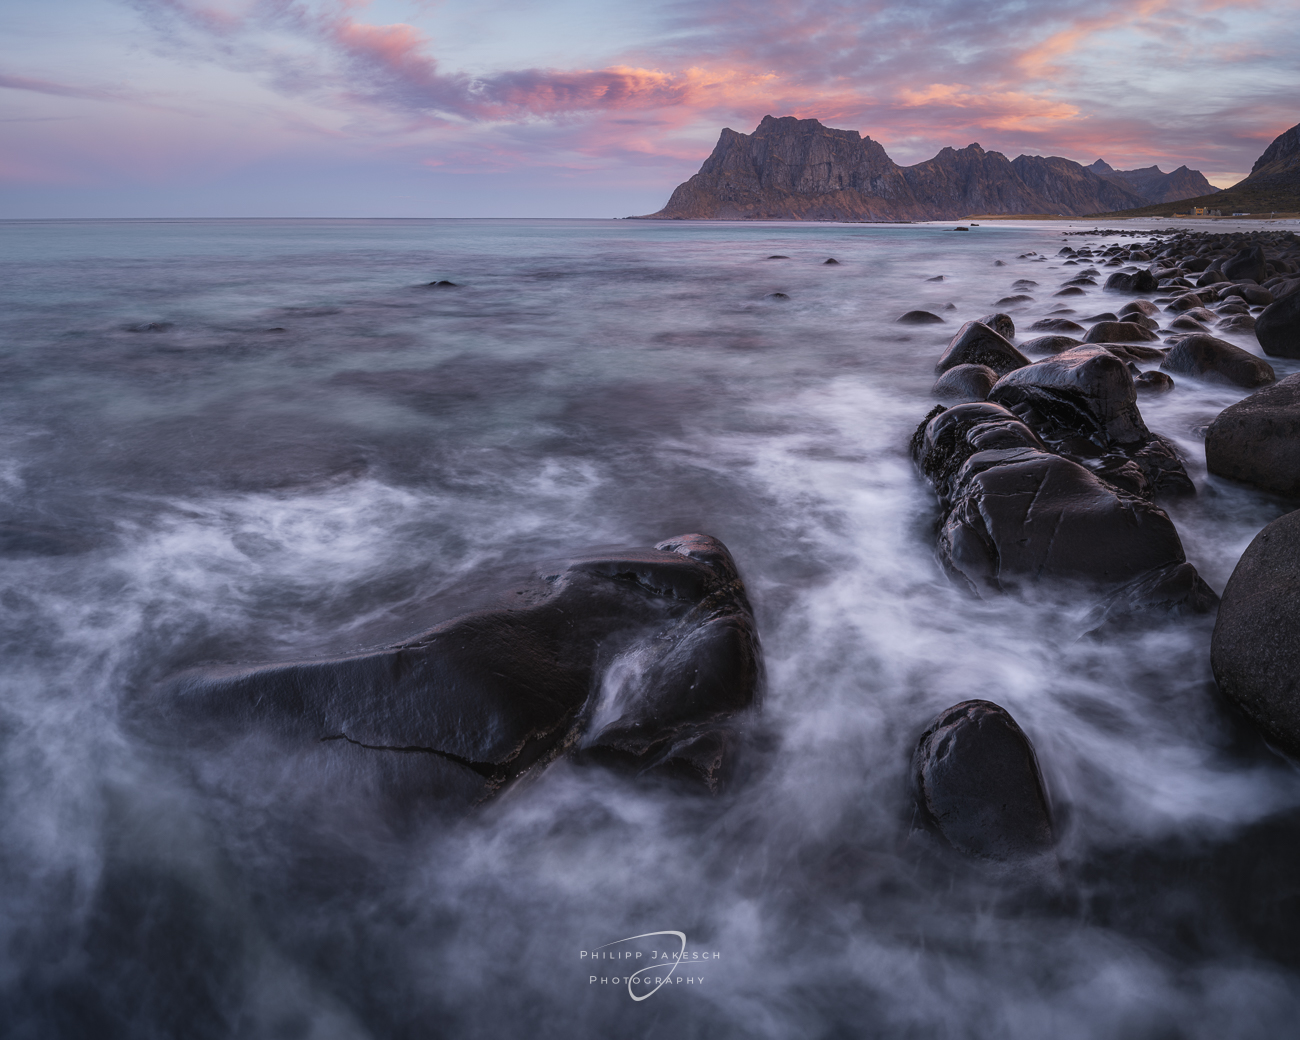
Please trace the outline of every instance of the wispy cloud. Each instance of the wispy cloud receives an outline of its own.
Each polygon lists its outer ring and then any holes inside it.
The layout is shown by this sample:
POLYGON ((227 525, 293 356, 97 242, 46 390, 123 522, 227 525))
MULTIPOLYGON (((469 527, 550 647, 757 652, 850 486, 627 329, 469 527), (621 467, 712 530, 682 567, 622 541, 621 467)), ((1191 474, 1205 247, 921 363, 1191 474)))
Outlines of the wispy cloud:
MULTIPOLYGON (((975 142, 1012 154, 1029 151, 1130 164, 1194 165, 1221 177, 1246 169, 1270 138, 1299 119, 1291 100, 1300 84, 1291 55, 1300 50, 1300 30, 1286 13, 1265 4, 1204 0, 914 0, 647 0, 641 23, 655 28, 624 39, 610 38, 589 62, 463 68, 440 35, 455 4, 400 0, 385 0, 386 20, 369 0, 117 0, 140 16, 147 31, 134 42, 164 62, 209 67, 260 92, 260 106, 280 105, 272 123, 294 129, 288 138, 248 136, 246 149, 285 148, 290 137, 340 149, 378 148, 427 169, 480 172, 539 167, 571 172, 664 170, 665 180, 692 173, 723 125, 747 131, 765 114, 807 116, 872 135, 901 163, 926 159, 941 147, 975 142)), ((31 77, 0 76, 0 87, 72 99, 143 103, 149 92, 77 86, 68 69, 33 69, 31 77)), ((184 96, 212 121, 231 118, 232 103, 193 88, 184 96)), ((512 0, 499 0, 492 9, 504 18, 512 0)))

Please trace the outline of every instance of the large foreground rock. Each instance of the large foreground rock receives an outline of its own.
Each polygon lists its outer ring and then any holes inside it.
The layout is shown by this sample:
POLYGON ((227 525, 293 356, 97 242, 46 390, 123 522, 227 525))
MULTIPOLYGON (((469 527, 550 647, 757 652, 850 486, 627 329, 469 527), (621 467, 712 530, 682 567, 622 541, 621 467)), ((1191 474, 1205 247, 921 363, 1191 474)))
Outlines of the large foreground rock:
POLYGON ((1269 738, 1289 754, 1300 756, 1300 511, 1294 511, 1272 522, 1256 536, 1237 564, 1224 592, 1211 644, 1211 664, 1218 685, 1269 738))
POLYGON ((1008 712, 990 701, 972 700, 956 705, 937 715, 920 738, 911 763, 916 804, 921 822, 959 852, 979 858, 1006 861, 1048 852, 1054 843, 1050 808, 1033 746, 1008 712))
POLYGON ((1194 334, 1183 337, 1174 344, 1160 365, 1161 369, 1172 373, 1197 377, 1208 381, 1228 383, 1247 388, 1254 388, 1275 382, 1276 376, 1271 366, 1260 358, 1228 342, 1206 334, 1194 334))
POLYGON ((1300 497, 1300 374, 1295 374, 1262 389, 1220 413, 1208 429, 1205 442, 1207 467, 1212 472, 1283 496, 1300 497))
POLYGON ((733 738, 732 717, 754 704, 762 672, 759 644, 743 585, 725 545, 705 535, 683 535, 651 548, 584 554, 546 566, 485 596, 486 602, 404 642, 357 654, 247 668, 197 671, 181 677, 170 689, 164 711, 189 737, 226 736, 253 728, 290 744, 316 747, 321 755, 398 757, 418 763, 418 783, 435 786, 452 801, 478 801, 564 752, 646 773, 684 775, 716 790, 728 763, 733 738))
POLYGON ((1300 292, 1294 292, 1267 306, 1256 320, 1254 329, 1256 337, 1265 353, 1273 357, 1300 358, 1300 292))

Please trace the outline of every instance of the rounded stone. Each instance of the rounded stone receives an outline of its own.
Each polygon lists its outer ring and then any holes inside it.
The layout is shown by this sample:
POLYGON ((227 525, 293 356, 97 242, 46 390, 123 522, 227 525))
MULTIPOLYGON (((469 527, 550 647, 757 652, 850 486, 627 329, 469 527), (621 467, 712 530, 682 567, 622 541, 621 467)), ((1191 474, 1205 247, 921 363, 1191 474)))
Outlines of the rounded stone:
POLYGON ((917 806, 922 821, 958 852, 979 858, 1004 861, 1048 852, 1053 844, 1051 812, 1034 748, 1010 714, 997 704, 983 700, 969 700, 951 707, 932 720, 918 742, 911 765, 917 806))
MULTIPOLYGON (((1300 498, 1300 374, 1294 374, 1262 389, 1224 410, 1207 429, 1205 446, 1207 465, 1210 472, 1280 495, 1300 498)), ((1300 630, 1295 637, 1300 641, 1300 630)))
POLYGON ((1270 523, 1255 537, 1239 561, 1225 587, 1211 643, 1211 666, 1220 688, 1267 737, 1288 754, 1300 757, 1300 622, 1300 511, 1291 512, 1270 523))

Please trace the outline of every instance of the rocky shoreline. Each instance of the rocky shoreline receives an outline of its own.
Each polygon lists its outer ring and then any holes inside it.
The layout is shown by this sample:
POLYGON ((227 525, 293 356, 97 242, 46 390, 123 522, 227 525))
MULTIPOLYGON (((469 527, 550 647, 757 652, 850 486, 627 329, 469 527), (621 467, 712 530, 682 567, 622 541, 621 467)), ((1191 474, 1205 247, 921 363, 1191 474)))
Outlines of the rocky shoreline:
MULTIPOLYGON (((1036 321, 1030 331, 1052 333, 1016 347, 1013 317, 999 312, 963 324, 937 362, 934 396, 961 403, 935 406, 912 437, 912 457, 936 491, 940 507, 937 557, 952 579, 982 597, 1047 582, 1092 602, 1093 631, 1218 610, 1211 655, 1219 688, 1267 740, 1291 756, 1300 751, 1300 510, 1268 524, 1241 558, 1221 602, 1186 560, 1174 523, 1157 502, 1164 497, 1197 493, 1172 443, 1146 427, 1138 405, 1139 394, 1172 391, 1173 377, 1222 382, 1256 391, 1218 416, 1206 435, 1208 471, 1293 500, 1300 497, 1300 373, 1279 381, 1265 360, 1212 334, 1214 330, 1253 331, 1265 355, 1300 359, 1300 240, 1293 233, 1201 234, 1172 230, 1126 246, 1061 248, 1062 265, 1084 268, 1053 293, 1068 298, 1097 287, 1106 267, 1104 290, 1116 298, 1116 309, 1075 321, 1065 315, 1036 321)), ((947 709, 920 740, 914 770, 919 818, 952 848, 977 856, 1040 855, 1050 844, 1050 820, 1031 744, 1003 708, 988 702, 970 702, 947 709), (958 806, 949 812, 934 812, 935 800, 958 806), (934 733, 952 731, 939 746, 934 733)), ((1017 280, 1012 289, 1039 289, 1037 281, 1017 280)), ((1029 301, 1023 294, 998 303, 1029 301)))
MULTIPOLYGON (((1215 331, 1253 332, 1267 357, 1300 359, 1300 237, 1281 233, 1220 235, 1171 230, 1108 246, 1064 245, 1056 256, 1068 275, 1058 287, 1018 277, 998 304, 1010 308, 1050 293, 1061 306, 1029 326, 1021 343, 1012 313, 996 311, 962 323, 936 361, 935 405, 911 438, 911 456, 937 496, 935 556, 955 585, 980 598, 1050 591, 1087 609, 1079 636, 1104 641, 1144 627, 1196 623, 1218 611, 1209 652, 1220 691, 1266 742, 1285 755, 1300 756, 1300 509, 1265 526, 1240 560, 1221 599, 1192 566, 1165 503, 1198 491, 1174 443, 1146 423, 1139 402, 1190 379, 1255 390, 1217 416, 1205 439, 1209 471, 1289 500, 1300 499, 1300 373, 1278 380, 1268 361, 1216 336, 1215 331), (1114 309, 1083 317, 1070 308, 1088 289, 1103 293, 1114 309)), ((765 677, 761 644, 740 569, 721 541, 688 533, 647 548, 583 551, 510 580, 482 580, 469 609, 447 607, 446 620, 415 638, 358 653, 282 664, 194 670, 171 680, 142 716, 153 732, 190 747, 220 748, 254 731, 291 749, 297 761, 344 784, 363 785, 405 813, 464 813, 534 778, 558 760, 716 795, 725 793, 757 725, 765 677)), ((924 726, 912 752, 904 847, 947 864, 1061 884, 1069 871, 1057 859, 1058 822, 1033 741, 1005 708, 988 699, 954 703, 924 726)), ((908 325, 945 323, 937 314, 911 310, 899 320, 908 325)), ((1027 266, 1048 258, 1028 252, 1018 258, 1027 266)))

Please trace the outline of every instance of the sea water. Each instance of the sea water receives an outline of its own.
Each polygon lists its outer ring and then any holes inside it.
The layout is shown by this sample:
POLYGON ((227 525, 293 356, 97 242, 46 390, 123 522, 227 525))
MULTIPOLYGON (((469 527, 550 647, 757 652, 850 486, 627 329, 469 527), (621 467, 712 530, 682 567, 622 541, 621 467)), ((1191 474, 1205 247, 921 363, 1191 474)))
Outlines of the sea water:
MULTIPOLYGON (((1215 693, 1207 658, 1212 619, 1181 620, 1100 640, 1084 637, 1087 603, 1041 593, 975 599, 946 580, 933 555, 935 498, 906 455, 909 436, 930 407, 935 362, 960 322, 989 313, 1019 278, 1040 283, 1012 313, 1020 329, 1065 305, 1082 318, 1122 302, 1098 289, 1070 299, 1050 295, 1080 268, 1061 265, 1060 245, 1107 244, 1117 236, 1061 237, 1070 224, 866 225, 601 221, 262 221, 12 221, 0 224, 0 610, 4 621, 0 708, 0 1020, 11 1037, 1266 1037, 1288 1031, 1300 1010, 1295 957, 1240 938, 1204 901, 1202 876, 1266 820, 1300 807, 1297 771, 1251 739, 1215 693), (368 793, 252 735, 218 753, 179 755, 157 747, 130 724, 132 706, 195 663, 273 661, 352 649, 438 621, 440 596, 476 575, 596 545, 645 545, 696 530, 720 537, 734 553, 754 605, 769 672, 763 707, 732 788, 715 800, 558 763, 536 782, 461 820, 392 820, 368 793), (923 726, 942 708, 975 697, 1007 707, 1035 744, 1057 816, 1063 888, 1052 896, 919 860, 908 841, 908 757, 923 726), (686 949, 678 980, 634 1001, 625 968, 592 953, 637 949, 636 969, 686 949), (897 325, 915 307, 942 315, 944 325, 897 325)), ((1179 446, 1199 495, 1167 505, 1194 566, 1220 592, 1246 544, 1287 505, 1205 473, 1204 427, 1246 391, 1181 379, 1172 394, 1140 400, 1146 423, 1179 446)))

